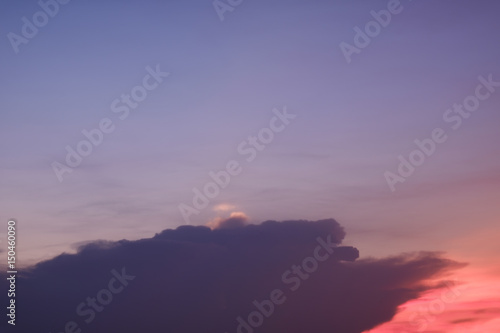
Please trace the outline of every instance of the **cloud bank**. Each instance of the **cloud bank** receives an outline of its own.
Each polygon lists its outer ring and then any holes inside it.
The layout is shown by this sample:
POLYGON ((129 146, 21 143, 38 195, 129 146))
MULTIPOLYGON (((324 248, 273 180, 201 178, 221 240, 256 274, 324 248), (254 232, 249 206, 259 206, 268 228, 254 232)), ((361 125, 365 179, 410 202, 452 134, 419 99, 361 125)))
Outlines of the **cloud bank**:
MULTIPOLYGON (((19 274, 16 286, 16 327, 12 327, 2 320, 0 328, 15 332, 123 332, 198 332, 228 333, 277 332, 327 332, 360 333, 389 320, 396 314, 398 306, 432 288, 427 280, 442 277, 451 270, 461 267, 459 263, 443 258, 440 254, 427 252, 401 255, 389 258, 357 260, 359 254, 357 248, 340 245, 345 235, 344 229, 333 219, 314 221, 266 221, 259 225, 245 225, 245 219, 232 217, 230 221, 221 221, 215 229, 201 226, 183 226, 173 230, 166 230, 148 239, 115 242, 97 241, 81 246, 77 254, 64 254, 30 268, 19 274)), ((6 278, 2 277, 1 290, 7 290, 6 278)))

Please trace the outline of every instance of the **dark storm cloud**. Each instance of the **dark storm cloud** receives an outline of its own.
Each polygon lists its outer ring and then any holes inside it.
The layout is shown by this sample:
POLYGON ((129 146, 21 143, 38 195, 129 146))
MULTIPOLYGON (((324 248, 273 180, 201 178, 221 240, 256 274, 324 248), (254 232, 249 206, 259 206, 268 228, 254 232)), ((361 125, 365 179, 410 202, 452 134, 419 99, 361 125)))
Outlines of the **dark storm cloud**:
MULTIPOLYGON (((149 239, 134 241, 105 242, 101 241, 85 245, 74 255, 64 254, 35 266, 19 275, 16 287, 16 332, 107 332, 197 332, 230 333, 235 332, 248 333, 252 331, 249 321, 257 323, 262 320, 255 332, 340 332, 347 333, 361 332, 391 319, 400 305, 430 288, 424 281, 461 266, 434 253, 409 254, 379 260, 373 259, 357 260, 358 252, 356 248, 339 246, 345 235, 343 228, 334 220, 308 221, 267 221, 259 225, 244 225, 244 219, 221 222, 221 227, 213 230, 206 227, 183 226, 173 230, 166 230, 149 239), (260 305, 263 315, 255 314, 260 305), (98 298, 93 306, 92 298, 98 298)), ((2 320, 0 327, 7 327, 6 321, 2 320)))

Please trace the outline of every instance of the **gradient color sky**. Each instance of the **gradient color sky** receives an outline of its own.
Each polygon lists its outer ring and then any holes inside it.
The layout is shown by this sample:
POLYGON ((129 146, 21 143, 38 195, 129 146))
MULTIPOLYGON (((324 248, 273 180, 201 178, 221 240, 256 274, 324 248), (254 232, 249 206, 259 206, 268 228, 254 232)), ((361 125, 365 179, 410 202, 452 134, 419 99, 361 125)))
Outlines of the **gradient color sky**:
MULTIPOLYGON (((245 213, 253 223, 269 220, 336 218, 347 230, 346 245, 356 245, 363 257, 379 257, 412 251, 445 251, 452 259, 470 263, 456 275, 470 287, 427 328, 434 332, 499 332, 498 313, 479 315, 475 311, 490 307, 500 310, 499 259, 500 214, 499 87, 455 130, 442 118, 445 111, 475 92, 479 76, 500 82, 500 47, 498 43, 500 3, 495 1, 401 1, 402 11, 348 64, 338 44, 353 43, 355 26, 364 27, 372 18, 369 11, 387 9, 388 1, 328 1, 282 0, 273 2, 245 1, 220 20, 210 1, 69 2, 16 53, 6 36, 0 48, 1 171, 0 221, 15 217, 19 223, 19 261, 28 264, 76 249, 79 243, 99 239, 137 239, 186 224, 178 208, 181 203, 191 204, 194 188, 202 188, 210 179, 209 172, 223 170, 229 160, 241 161, 242 171, 189 223, 200 226, 236 211, 245 213), (80 131, 96 128, 103 117, 113 119, 116 129, 60 183, 50 164, 56 161, 64 163, 67 145, 72 147, 85 138, 80 131), (392 193, 383 174, 387 171, 396 172, 399 154, 407 157, 416 147, 414 140, 429 138, 434 128, 443 128, 449 138, 392 193), (113 101, 143 82, 147 66, 170 73, 124 121, 110 108, 113 101), (249 163, 238 151, 239 144, 263 129, 283 106, 296 117, 249 163)), ((23 15, 29 18, 41 8, 35 1, 7 2, 0 4, 0 27, 3 34, 21 33, 23 15)), ((392 332, 409 323, 404 313, 371 333, 392 332)))

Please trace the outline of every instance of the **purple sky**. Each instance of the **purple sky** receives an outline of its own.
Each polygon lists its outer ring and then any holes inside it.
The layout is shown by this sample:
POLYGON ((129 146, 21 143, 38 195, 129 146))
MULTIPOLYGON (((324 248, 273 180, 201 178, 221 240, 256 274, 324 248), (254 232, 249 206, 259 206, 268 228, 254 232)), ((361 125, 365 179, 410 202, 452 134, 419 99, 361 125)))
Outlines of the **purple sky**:
MULTIPOLYGON (((0 152, 0 221, 15 217, 19 223, 19 259, 24 265, 75 249, 75 244, 97 239, 137 239, 186 224, 178 205, 192 205, 193 188, 201 189, 211 179, 208 172, 224 170, 228 161, 236 160, 242 169, 199 214, 190 216, 191 225, 203 225, 234 212, 244 212, 253 224, 268 220, 336 218, 347 230, 346 245, 355 244, 363 256, 379 256, 414 250, 444 250, 474 260, 491 256, 491 247, 478 248, 473 240, 489 233, 498 235, 500 166, 499 141, 500 89, 491 92, 456 130, 443 117, 446 111, 476 92, 480 76, 500 83, 500 47, 498 43, 500 3, 493 1, 401 1, 399 14, 393 14, 391 22, 347 63, 339 45, 343 42, 354 45, 355 30, 373 19, 369 12, 387 9, 388 1, 361 1, 357 2, 284 0, 271 2, 247 1, 225 13, 222 22, 210 1, 174 2, 170 1, 122 2, 72 1, 63 6, 16 54, 7 34, 22 34, 23 16, 30 20, 40 8, 36 1, 7 1, 0 4, 0 29, 5 37, 0 47, 0 152), (407 158, 416 147, 414 140, 429 139, 434 128, 442 128, 447 138, 404 183, 397 183, 392 192, 384 176, 387 171, 397 173, 399 154, 407 158), (85 130, 96 129, 103 118, 110 118, 115 128, 60 182, 51 165, 55 162, 65 163, 67 145, 75 149, 85 130), (240 144, 266 127, 283 108, 295 116, 251 162, 237 150, 240 144), (156 67, 168 73, 123 120, 111 109, 112 102, 142 84, 146 75, 156 67)), ((157 82, 150 76, 149 85, 157 82)))
MULTIPOLYGON (((16 55, 7 37, 1 49, 1 120, 2 221, 13 216, 19 219, 24 241, 20 254, 25 260, 53 255, 77 241, 101 238, 112 239, 144 237, 162 229, 185 224, 177 206, 192 200, 192 187, 201 187, 210 180, 207 172, 221 170, 230 159, 242 161, 243 171, 197 216, 193 216, 192 224, 203 224, 217 215, 211 208, 220 203, 232 204, 256 221, 268 219, 336 217, 361 237, 367 232, 375 232, 382 238, 410 231, 413 236, 429 238, 414 222, 437 229, 453 227, 453 233, 467 232, 470 225, 468 215, 498 216, 498 209, 491 206, 498 182, 498 95, 493 95, 456 131, 447 130, 450 139, 392 194, 382 174, 397 169, 397 155, 408 155, 415 147, 412 140, 428 138, 433 128, 446 126, 442 118, 444 111, 474 92, 479 74, 500 79, 497 12, 499 5, 493 2, 442 1, 431 4, 424 2, 401 2, 402 12, 393 16, 390 24, 347 64, 339 46, 342 41, 353 44, 354 26, 364 26, 371 18, 369 11, 387 9, 387 1, 366 1, 351 5, 321 1, 244 2, 220 21, 210 2, 176 4, 155 2, 122 4, 73 1, 63 7, 16 55), (55 161, 64 163, 66 145, 74 146, 84 138, 80 131, 93 129, 103 117, 113 119, 116 129, 60 183, 50 165, 55 161), (110 108, 111 102, 142 82, 147 67, 157 65, 170 75, 122 122, 110 108), (237 151, 238 144, 268 125, 274 110, 285 107, 298 117, 249 163, 237 151), (482 195, 491 194, 486 199, 470 193, 471 182, 482 195)), ((23 16, 30 17, 41 8, 34 2, 2 4, 1 31, 20 34, 23 16)))

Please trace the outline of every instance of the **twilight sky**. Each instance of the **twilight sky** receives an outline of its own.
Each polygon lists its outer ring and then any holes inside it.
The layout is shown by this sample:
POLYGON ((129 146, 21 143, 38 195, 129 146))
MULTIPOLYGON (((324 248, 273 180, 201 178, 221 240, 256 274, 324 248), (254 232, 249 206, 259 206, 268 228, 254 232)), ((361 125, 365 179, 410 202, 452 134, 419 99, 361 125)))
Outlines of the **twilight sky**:
MULTIPOLYGON (((314 0, 244 1, 234 7, 221 0, 218 14, 212 1, 73 1, 48 8, 54 16, 39 27, 31 26, 42 6, 35 1, 6 1, 0 3, 0 30, 4 36, 0 48, 0 78, 0 220, 18 219, 18 259, 22 265, 30 265, 65 252, 74 254, 81 245, 94 240, 137 240, 188 224, 213 226, 236 212, 249 218, 247 222, 336 219, 347 233, 342 245, 357 247, 362 261, 416 251, 443 251, 448 259, 469 264, 450 276, 464 286, 459 297, 425 323, 427 332, 499 332, 500 280, 499 252, 500 220, 500 130, 500 46, 498 42, 500 3, 494 1, 439 0, 435 1, 326 1, 314 0), (384 26, 368 23, 377 16, 384 26), (392 18, 376 13, 389 12, 392 18)), ((425 308, 443 291, 433 290, 404 305, 394 319, 369 333, 412 332, 408 316, 425 308)), ((0 246, 4 252, 6 238, 2 236, 0 246)))

